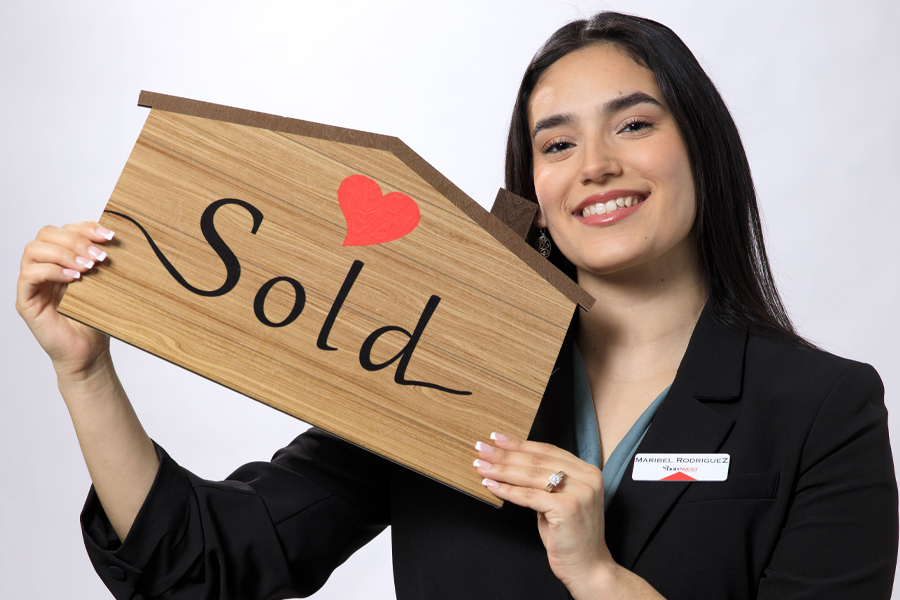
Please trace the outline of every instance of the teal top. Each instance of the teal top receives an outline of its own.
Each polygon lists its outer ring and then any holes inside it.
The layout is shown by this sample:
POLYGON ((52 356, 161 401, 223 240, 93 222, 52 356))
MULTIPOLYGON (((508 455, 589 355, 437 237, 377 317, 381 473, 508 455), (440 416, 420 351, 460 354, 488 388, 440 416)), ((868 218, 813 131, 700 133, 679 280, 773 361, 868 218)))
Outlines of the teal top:
MULTIPOLYGON (((586 368, 577 344, 573 344, 575 434, 578 457, 586 462, 593 464, 599 468, 601 456, 599 432, 590 384, 586 368)), ((607 509, 636 450, 645 435, 656 412, 672 385, 663 390, 638 419, 612 452, 602 470, 604 490, 604 511, 607 509)))

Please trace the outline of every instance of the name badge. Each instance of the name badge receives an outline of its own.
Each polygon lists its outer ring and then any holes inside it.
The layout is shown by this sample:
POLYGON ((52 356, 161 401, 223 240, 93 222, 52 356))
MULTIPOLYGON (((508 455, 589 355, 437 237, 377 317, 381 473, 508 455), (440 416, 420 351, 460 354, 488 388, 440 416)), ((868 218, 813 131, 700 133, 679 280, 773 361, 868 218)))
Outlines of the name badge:
POLYGON ((730 460, 730 454, 645 454, 636 454, 634 461, 633 474, 633 480, 638 481, 725 481, 727 478, 730 460))

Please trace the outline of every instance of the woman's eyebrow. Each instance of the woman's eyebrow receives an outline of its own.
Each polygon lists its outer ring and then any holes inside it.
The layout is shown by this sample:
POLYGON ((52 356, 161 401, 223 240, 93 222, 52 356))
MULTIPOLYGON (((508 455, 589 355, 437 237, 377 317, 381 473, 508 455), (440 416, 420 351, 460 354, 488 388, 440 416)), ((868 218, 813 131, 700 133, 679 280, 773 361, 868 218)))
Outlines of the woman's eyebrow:
POLYGON ((661 103, 651 96, 643 92, 634 92, 634 93, 608 101, 601 106, 600 113, 604 116, 608 116, 615 113, 632 107, 639 104, 646 103, 652 104, 661 108, 663 107, 661 103))
MULTIPOLYGON (((663 108, 662 104, 650 95, 643 92, 635 92, 626 96, 619 97, 608 101, 601 105, 600 112, 603 116, 607 116, 643 103, 647 103, 663 108)), ((540 131, 563 125, 570 125, 576 122, 576 116, 572 113, 564 113, 550 116, 540 120, 536 123, 532 133, 532 139, 534 140, 540 131)))
POLYGON ((540 120, 536 123, 532 133, 532 139, 534 140, 539 132, 542 130, 564 125, 572 125, 576 120, 574 113, 565 113, 550 116, 540 120))

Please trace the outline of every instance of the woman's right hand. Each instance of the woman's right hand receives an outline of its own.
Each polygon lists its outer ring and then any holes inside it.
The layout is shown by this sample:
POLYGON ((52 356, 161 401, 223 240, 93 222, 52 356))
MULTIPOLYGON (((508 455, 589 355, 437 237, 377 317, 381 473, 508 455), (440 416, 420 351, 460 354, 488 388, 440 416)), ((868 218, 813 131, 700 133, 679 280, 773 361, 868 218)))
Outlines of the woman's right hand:
POLYGON ((100 332, 59 314, 57 310, 67 286, 107 257, 99 246, 113 238, 113 233, 94 222, 84 222, 60 227, 47 226, 25 247, 17 287, 16 308, 54 364, 58 378, 59 388, 68 408, 88 470, 104 511, 120 540, 124 540, 154 481, 159 463, 155 448, 140 423, 114 371, 109 353, 109 338, 100 332))
POLYGON ((50 357, 59 377, 88 377, 93 368, 107 361, 109 349, 109 338, 104 334, 59 314, 57 308, 68 285, 106 258, 106 253, 98 246, 112 239, 114 233, 93 222, 83 222, 60 227, 44 226, 35 239, 28 243, 23 254, 17 286, 16 308, 40 344, 50 357))

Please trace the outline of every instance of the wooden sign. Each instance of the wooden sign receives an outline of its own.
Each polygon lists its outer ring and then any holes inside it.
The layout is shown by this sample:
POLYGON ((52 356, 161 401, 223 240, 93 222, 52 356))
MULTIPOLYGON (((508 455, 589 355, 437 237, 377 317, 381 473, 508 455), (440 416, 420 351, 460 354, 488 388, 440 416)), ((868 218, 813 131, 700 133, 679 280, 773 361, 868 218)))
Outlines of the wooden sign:
POLYGON ((527 436, 576 304, 588 309, 594 300, 522 241, 535 210, 515 210, 515 200, 505 196, 504 211, 518 219, 518 234, 472 200, 396 138, 143 92, 138 104, 152 109, 99 223, 116 232, 108 262, 69 287, 59 310, 64 314, 492 504, 501 503, 484 489, 473 467, 473 444, 495 430, 523 438, 527 436))

